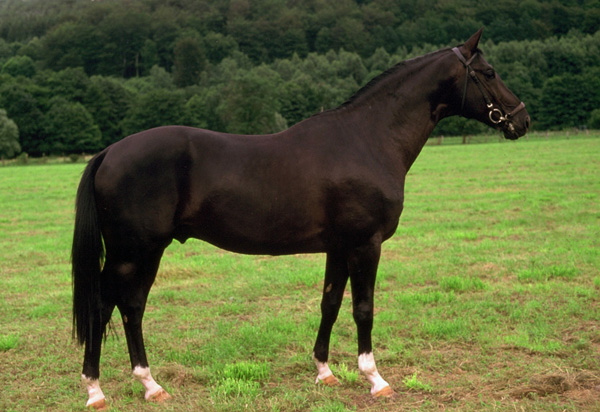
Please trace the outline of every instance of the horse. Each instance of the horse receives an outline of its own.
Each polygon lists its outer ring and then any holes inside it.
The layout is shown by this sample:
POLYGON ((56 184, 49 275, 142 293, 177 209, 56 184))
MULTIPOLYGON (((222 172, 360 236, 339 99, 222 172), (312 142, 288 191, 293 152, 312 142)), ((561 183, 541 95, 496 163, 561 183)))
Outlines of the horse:
POLYGON ((475 119, 503 132, 505 138, 515 140, 525 134, 531 121, 524 105, 505 85, 478 49, 482 28, 461 45, 436 51, 398 64, 372 80, 341 106, 315 115, 279 133, 264 135, 238 135, 180 126, 159 127, 131 135, 101 151, 88 162, 78 187, 72 252, 73 306, 73 336, 84 349, 82 379, 89 395, 86 406, 99 410, 107 406, 99 383, 101 347, 115 306, 122 318, 133 374, 144 386, 146 400, 161 402, 171 397, 152 377, 143 341, 142 317, 164 250, 174 239, 182 243, 191 238, 201 239, 226 250, 246 254, 280 255, 302 253, 326 253, 324 281, 320 306, 321 318, 312 355, 317 371, 316 382, 331 386, 339 383, 328 365, 330 335, 338 314, 347 282, 351 283, 353 315, 357 330, 359 371, 368 379, 373 397, 395 395, 376 367, 371 336, 373 325, 374 291, 382 243, 395 233, 403 207, 405 177, 439 120, 454 115, 475 119))

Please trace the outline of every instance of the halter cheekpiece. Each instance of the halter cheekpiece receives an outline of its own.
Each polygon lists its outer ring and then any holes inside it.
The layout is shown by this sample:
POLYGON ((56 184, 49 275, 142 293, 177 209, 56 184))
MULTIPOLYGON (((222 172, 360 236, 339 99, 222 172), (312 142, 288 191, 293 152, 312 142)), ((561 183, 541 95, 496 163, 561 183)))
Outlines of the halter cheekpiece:
POLYGON ((507 112, 503 106, 499 104, 500 108, 495 107, 483 85, 481 83, 474 70, 472 69, 471 64, 477 55, 475 52, 468 61, 465 58, 458 48, 459 47, 454 47, 452 50, 461 62, 465 68, 466 72, 461 103, 461 114, 463 112, 466 96, 468 78, 471 77, 471 78, 482 94, 489 112, 488 116, 491 122, 495 124, 499 124, 503 122, 509 123, 510 119, 517 113, 525 108, 525 104, 521 101, 512 111, 507 112))

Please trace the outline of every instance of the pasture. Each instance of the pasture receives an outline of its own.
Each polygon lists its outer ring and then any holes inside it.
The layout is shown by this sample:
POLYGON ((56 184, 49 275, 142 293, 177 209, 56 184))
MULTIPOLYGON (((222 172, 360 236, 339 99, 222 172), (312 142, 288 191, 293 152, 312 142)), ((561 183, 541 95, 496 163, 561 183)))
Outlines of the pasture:
MULTIPOLYGON (((474 145, 426 146, 407 177, 405 207, 396 235, 384 244, 377 283, 373 340, 379 371, 397 393, 394 399, 373 400, 366 380, 357 374, 355 330, 348 291, 332 336, 330 364, 343 386, 331 388, 314 385, 316 371, 310 356, 319 323, 324 255, 308 255, 279 257, 234 255, 195 240, 169 246, 149 299, 144 326, 148 354, 154 377, 175 397, 161 406, 144 402, 142 385, 133 380, 118 311, 113 317, 114 327, 104 347, 101 365, 101 383, 112 411, 303 411, 326 412, 359 411, 591 411, 600 410, 600 135, 572 138, 556 137, 474 145)), ((83 411, 87 396, 80 382, 82 351, 71 339, 71 284, 69 259, 75 192, 84 164, 0 167, 0 411, 83 411)))

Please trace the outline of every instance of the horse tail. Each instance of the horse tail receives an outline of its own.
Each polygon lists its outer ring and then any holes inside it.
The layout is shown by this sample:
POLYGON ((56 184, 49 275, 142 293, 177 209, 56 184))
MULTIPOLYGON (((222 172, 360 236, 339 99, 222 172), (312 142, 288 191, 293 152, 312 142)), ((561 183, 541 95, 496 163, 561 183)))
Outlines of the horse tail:
POLYGON ((72 267, 73 311, 73 336, 82 345, 91 340, 92 331, 95 321, 100 320, 102 311, 100 277, 105 255, 105 251, 99 221, 95 193, 95 176, 106 154, 105 150, 91 159, 83 173, 77 192, 74 232, 71 257, 72 267))

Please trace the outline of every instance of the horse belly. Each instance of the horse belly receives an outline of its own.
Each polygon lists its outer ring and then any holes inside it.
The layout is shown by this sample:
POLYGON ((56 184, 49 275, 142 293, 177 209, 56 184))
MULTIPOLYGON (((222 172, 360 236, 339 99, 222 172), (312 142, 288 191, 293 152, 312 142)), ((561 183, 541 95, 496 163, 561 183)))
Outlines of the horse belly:
POLYGON ((323 238, 323 226, 324 214, 317 202, 311 201, 307 194, 303 198, 282 194, 276 195, 262 191, 249 192, 247 188, 232 190, 215 191, 207 196, 198 206, 195 212, 182 219, 176 230, 175 240, 183 241, 190 237, 201 239, 221 248, 238 253, 279 255, 286 254, 320 252, 326 250, 323 238))

